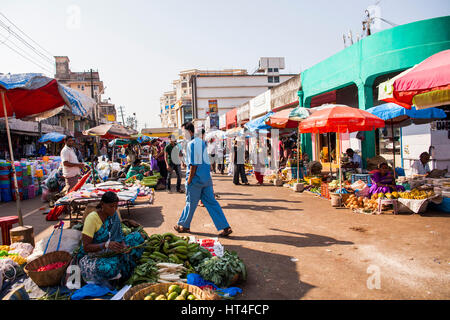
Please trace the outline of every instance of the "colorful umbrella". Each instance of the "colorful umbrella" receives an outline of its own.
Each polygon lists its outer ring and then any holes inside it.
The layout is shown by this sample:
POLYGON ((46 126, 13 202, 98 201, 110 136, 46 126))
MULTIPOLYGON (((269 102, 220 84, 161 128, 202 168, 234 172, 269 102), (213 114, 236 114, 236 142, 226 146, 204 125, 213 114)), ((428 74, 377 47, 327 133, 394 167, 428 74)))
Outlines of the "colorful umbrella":
POLYGON ((265 119, 265 124, 268 125, 273 128, 284 129, 297 128, 298 126, 298 120, 295 120, 291 118, 290 117, 291 112, 294 111, 294 108, 289 108, 275 113, 271 115, 265 119))
MULTIPOLYGON (((387 103, 378 106, 367 109, 367 113, 368 112, 380 118, 385 121, 385 124, 391 127, 392 133, 394 127, 402 127, 407 126, 413 123, 416 124, 422 124, 429 123, 436 120, 446 118, 446 114, 443 110, 436 108, 429 108, 421 110, 417 110, 414 106, 412 109, 407 109, 397 104, 393 103, 387 103)), ((393 165, 395 171, 395 142, 393 139, 393 165)))
MULTIPOLYGON (((413 105, 418 109, 422 109, 446 104, 450 103, 450 50, 445 50, 431 56, 415 66, 403 74, 398 76, 392 84, 392 96, 382 100, 390 102, 394 102, 408 109, 413 105)), ((385 85, 381 84, 380 90, 390 91, 390 88, 385 85)))
POLYGON ((42 137, 37 141, 41 143, 52 142, 56 142, 54 143, 60 142, 67 136, 63 134, 58 132, 51 132, 42 136, 42 137))
MULTIPOLYGON (((370 131, 375 129, 385 127, 385 121, 366 111, 357 108, 353 108, 345 105, 329 105, 327 107, 315 112, 308 118, 300 122, 299 127, 299 131, 302 133, 321 133, 336 132, 339 136, 339 141, 343 141, 340 137, 341 133, 360 131, 370 131)), ((339 171, 340 191, 342 191, 341 166, 340 151, 339 154, 339 171)))
POLYGON ((271 129, 271 127, 265 123, 265 120, 274 114, 272 113, 274 112, 270 111, 268 113, 258 118, 252 120, 246 123, 244 126, 245 129, 251 132, 254 132, 258 130, 269 129, 271 129))
POLYGON ((112 139, 119 138, 128 139, 132 138, 138 134, 137 130, 127 128, 119 124, 113 123, 115 124, 105 124, 83 131, 83 135, 98 136, 104 139, 112 139))
POLYGON ((28 117, 47 117, 52 115, 52 110, 62 108, 65 104, 69 107, 73 114, 80 116, 85 116, 95 104, 94 100, 60 84, 54 79, 46 77, 41 74, 28 73, 26 74, 4 74, 0 75, 0 90, 2 107, 0 110, 0 116, 5 118, 9 148, 15 185, 17 210, 19 219, 19 225, 23 227, 23 222, 20 204, 20 197, 17 185, 17 177, 14 164, 14 158, 9 128, 8 117, 14 116, 20 119, 28 117))

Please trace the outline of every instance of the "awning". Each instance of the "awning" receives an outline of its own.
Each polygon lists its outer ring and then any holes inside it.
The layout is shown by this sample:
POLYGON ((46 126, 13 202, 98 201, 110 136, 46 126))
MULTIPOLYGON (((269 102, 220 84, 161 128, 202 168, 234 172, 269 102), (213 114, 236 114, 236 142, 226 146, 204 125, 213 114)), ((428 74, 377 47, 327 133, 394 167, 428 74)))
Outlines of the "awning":
POLYGON ((151 137, 168 137, 172 134, 177 135, 178 133, 178 128, 145 128, 147 129, 142 129, 141 132, 144 135, 151 137))
POLYGON ((268 113, 258 118, 252 120, 247 123, 246 123, 244 127, 249 131, 252 132, 258 130, 267 129, 271 129, 271 127, 265 123, 265 120, 269 117, 274 114, 272 111, 269 111, 268 113))

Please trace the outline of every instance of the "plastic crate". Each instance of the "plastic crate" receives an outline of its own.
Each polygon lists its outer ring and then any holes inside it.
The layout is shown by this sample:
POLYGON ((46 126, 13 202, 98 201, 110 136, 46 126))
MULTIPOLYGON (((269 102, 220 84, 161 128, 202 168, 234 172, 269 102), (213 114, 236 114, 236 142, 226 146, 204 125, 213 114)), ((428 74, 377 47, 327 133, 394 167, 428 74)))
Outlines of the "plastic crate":
POLYGON ((321 187, 321 195, 322 197, 327 199, 331 199, 329 191, 328 184, 324 182, 322 182, 321 187))
POLYGON ((352 174, 351 178, 351 182, 352 184, 360 180, 366 183, 366 184, 370 184, 371 183, 370 174, 352 174))

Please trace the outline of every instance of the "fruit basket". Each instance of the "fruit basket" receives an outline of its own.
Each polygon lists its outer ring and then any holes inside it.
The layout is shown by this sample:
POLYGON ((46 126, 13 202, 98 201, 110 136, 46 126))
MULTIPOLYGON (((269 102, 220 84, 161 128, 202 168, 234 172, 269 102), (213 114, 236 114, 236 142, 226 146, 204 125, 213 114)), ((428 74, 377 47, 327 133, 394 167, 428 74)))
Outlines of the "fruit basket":
POLYGON ((183 283, 158 283, 160 284, 155 284, 147 286, 141 289, 135 293, 131 296, 130 300, 143 300, 148 295, 153 292, 159 295, 163 295, 167 293, 170 286, 174 285, 178 285, 181 289, 185 289, 195 296, 196 300, 218 300, 220 299, 218 295, 207 289, 203 290, 196 286, 190 285, 183 283))
POLYGON ((42 287, 59 285, 64 274, 72 258, 71 254, 65 251, 54 251, 46 254, 28 263, 24 268, 25 273, 39 286, 42 287), (64 265, 61 267, 56 269, 45 271, 35 271, 39 268, 56 262, 64 262, 64 265))

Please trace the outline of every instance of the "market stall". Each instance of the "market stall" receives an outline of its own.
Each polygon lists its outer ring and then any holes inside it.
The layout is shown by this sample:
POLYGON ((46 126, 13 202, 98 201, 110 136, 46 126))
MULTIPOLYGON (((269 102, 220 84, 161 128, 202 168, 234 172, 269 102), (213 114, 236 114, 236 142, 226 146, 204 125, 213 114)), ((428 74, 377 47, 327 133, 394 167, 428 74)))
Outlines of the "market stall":
MULTIPOLYGON (((78 228, 64 229, 61 223, 56 225, 53 233, 40 241, 34 247, 29 244, 17 243, 0 247, 0 268, 6 275, 0 286, 0 298, 7 300, 73 300, 90 299, 113 300, 202 300, 232 299, 243 290, 235 285, 242 285, 247 279, 247 267, 237 253, 228 250, 215 238, 200 238, 179 236, 169 232, 161 234, 147 234, 141 225, 134 221, 123 219, 121 223, 122 234, 126 236, 139 232, 144 238, 144 242, 132 248, 140 250, 140 254, 135 259, 135 266, 127 279, 111 280, 108 286, 104 284, 85 283, 83 278, 75 281, 69 276, 65 275, 68 267, 77 264, 75 257, 79 252, 81 245, 81 233, 78 228)), ((99 256, 111 258, 123 254, 119 252, 105 251, 99 256)))

